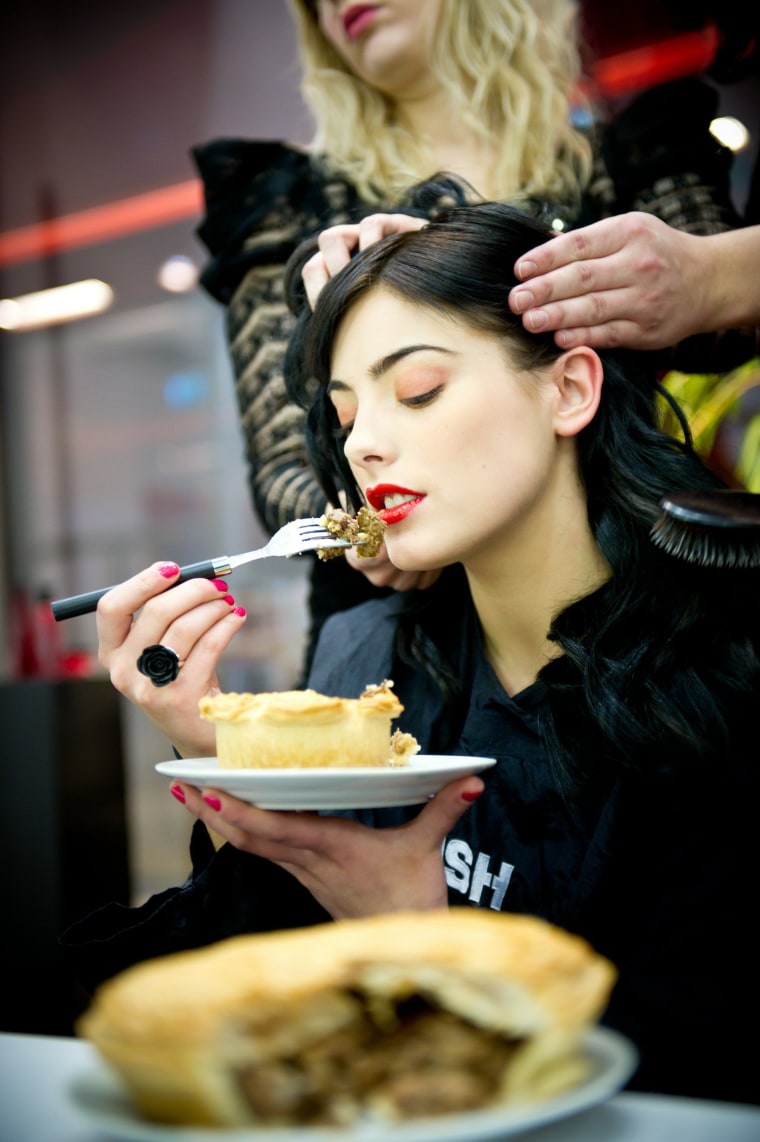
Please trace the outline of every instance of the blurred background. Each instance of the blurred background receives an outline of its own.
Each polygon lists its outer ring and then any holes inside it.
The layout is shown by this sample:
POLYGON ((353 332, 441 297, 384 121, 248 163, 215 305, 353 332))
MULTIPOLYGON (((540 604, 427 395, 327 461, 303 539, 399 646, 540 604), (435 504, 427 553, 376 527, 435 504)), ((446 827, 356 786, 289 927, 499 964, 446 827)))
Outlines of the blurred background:
MULTIPOLYGON (((195 285, 205 254, 195 234, 202 206, 189 148, 221 135, 308 143, 312 127, 299 95, 295 44, 284 0, 138 0, 106 6, 91 0, 27 0, 5 12, 0 47, 0 753, 4 793, 0 825, 0 908, 7 919, 3 959, 54 957, 55 934, 67 919, 116 895, 136 902, 186 875, 189 820, 152 767, 172 754, 168 744, 118 699, 97 665, 93 615, 55 624, 48 600, 117 582, 158 558, 187 562, 248 550, 266 541, 251 507, 220 308, 195 285), (96 283, 89 292, 102 311, 76 320, 13 328, 14 298, 78 281, 96 283)), ((583 0, 591 74, 610 111, 650 85, 702 73, 720 92, 720 114, 744 123, 749 135, 735 156, 734 196, 740 211, 750 205, 760 132, 760 80, 754 15, 733 4, 642 2, 631 6, 583 0)), ((229 587, 251 616, 224 665, 224 689, 284 689, 296 684, 306 624, 306 567, 297 560, 272 560, 236 573, 229 587)), ((9 1029, 30 1022, 29 1010, 3 1017, 9 1029)), ((47 1007, 41 1029, 66 1027, 47 1007)))

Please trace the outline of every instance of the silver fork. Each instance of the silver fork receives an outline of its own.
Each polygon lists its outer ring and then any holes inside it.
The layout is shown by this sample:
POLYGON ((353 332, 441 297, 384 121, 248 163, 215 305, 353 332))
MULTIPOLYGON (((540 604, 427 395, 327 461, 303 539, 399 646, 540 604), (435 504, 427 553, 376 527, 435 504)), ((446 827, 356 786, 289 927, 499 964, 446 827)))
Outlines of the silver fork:
MULTIPOLYGON (((294 520, 280 528, 263 547, 235 556, 223 556, 181 567, 179 577, 172 586, 196 577, 212 579, 228 575, 241 566, 259 559, 271 557, 288 557, 320 549, 352 546, 349 541, 337 538, 324 527, 318 517, 294 520)), ((100 598, 113 588, 107 587, 82 594, 57 600, 51 602, 51 609, 56 620, 60 621, 64 619, 95 612, 100 598)))

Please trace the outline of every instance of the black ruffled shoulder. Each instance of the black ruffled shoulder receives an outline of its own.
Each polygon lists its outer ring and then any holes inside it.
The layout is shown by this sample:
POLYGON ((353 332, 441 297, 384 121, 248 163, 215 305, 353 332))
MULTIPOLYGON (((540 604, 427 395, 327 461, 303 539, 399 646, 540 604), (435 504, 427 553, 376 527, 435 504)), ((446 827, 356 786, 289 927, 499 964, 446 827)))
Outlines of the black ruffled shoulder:
POLYGON ((212 255, 201 276, 201 284, 218 301, 227 304, 247 271, 254 265, 283 264, 303 239, 367 211, 350 181, 328 172, 316 158, 301 150, 277 141, 255 141, 223 137, 191 149, 191 156, 200 175, 205 197, 205 216, 195 233, 212 255))

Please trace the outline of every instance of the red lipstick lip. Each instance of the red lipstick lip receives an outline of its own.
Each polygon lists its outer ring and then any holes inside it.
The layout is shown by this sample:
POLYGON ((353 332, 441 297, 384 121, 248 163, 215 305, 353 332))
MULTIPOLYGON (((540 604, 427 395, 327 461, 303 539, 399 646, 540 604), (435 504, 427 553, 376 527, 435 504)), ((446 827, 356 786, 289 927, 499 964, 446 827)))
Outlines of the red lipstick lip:
POLYGON ((349 39, 353 39, 357 38, 369 23, 371 18, 377 10, 375 5, 358 4, 350 6, 344 13, 342 20, 345 32, 349 39))
POLYGON ((378 515, 388 527, 399 523, 410 515, 422 502, 422 496, 416 499, 407 501, 395 507, 381 510, 378 515))
POLYGON ((386 524, 391 525, 402 521, 422 502, 425 497, 423 493, 395 485, 382 484, 372 487, 368 487, 365 492, 366 499, 386 524), (386 496, 404 495, 412 498, 396 506, 388 508, 384 507, 386 496))

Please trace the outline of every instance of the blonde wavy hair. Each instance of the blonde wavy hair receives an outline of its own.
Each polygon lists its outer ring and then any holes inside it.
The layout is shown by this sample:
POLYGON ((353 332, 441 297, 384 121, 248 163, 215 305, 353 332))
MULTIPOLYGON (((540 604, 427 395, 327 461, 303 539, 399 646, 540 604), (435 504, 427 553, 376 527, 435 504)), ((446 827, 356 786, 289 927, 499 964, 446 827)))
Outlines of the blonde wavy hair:
MULTIPOLYGON (((432 68, 455 105, 462 107, 462 120, 494 155, 490 191, 506 201, 532 196, 575 202, 591 176, 592 150, 588 138, 571 123, 571 108, 585 105, 581 91, 582 67, 579 7, 575 0, 441 0, 432 68)), ((321 156, 329 167, 349 178, 366 201, 379 204, 397 201, 410 187, 437 172, 432 150, 395 118, 392 101, 354 75, 322 34, 317 21, 315 0, 287 0, 295 21, 302 72, 301 92, 316 124, 310 151, 321 156)))

